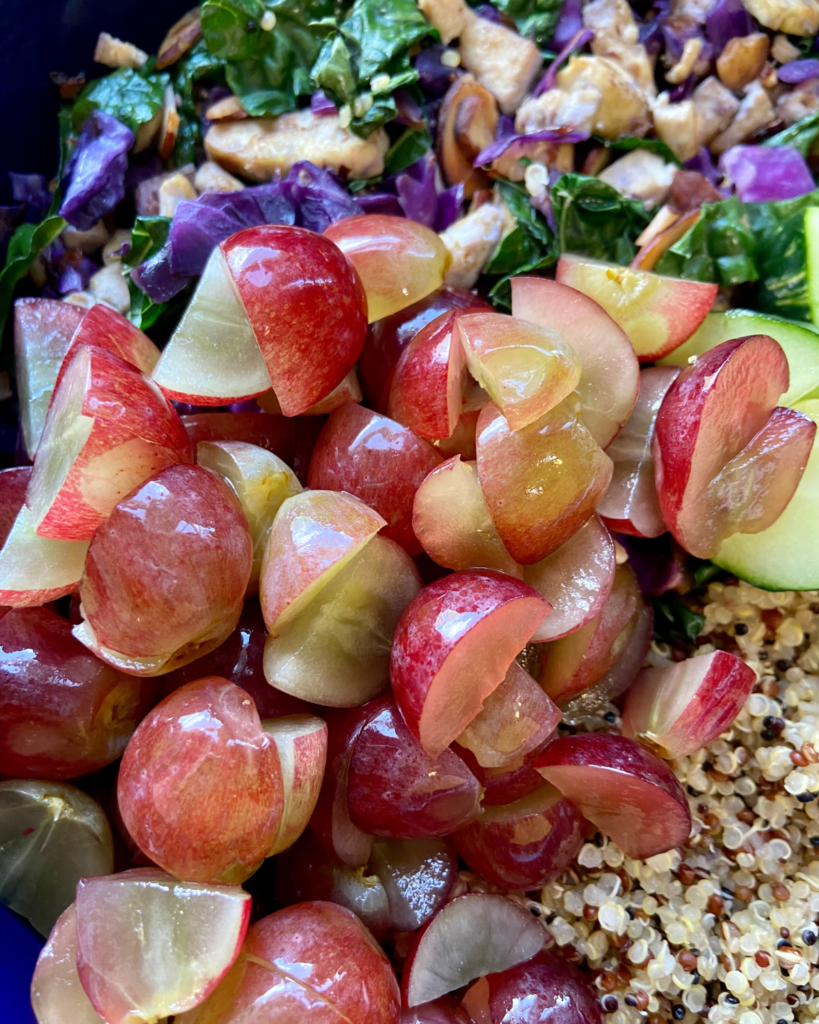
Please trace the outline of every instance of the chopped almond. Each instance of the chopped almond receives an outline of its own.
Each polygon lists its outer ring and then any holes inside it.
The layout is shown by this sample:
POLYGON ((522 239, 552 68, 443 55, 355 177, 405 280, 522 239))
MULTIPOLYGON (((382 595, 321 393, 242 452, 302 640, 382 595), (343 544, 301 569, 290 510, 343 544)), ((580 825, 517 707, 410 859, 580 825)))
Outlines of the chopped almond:
POLYGON ((187 52, 201 37, 201 28, 199 12, 199 8, 193 8, 184 15, 171 27, 159 48, 157 60, 157 68, 162 69, 172 64, 187 52))
POLYGON ((143 67, 148 59, 148 54, 132 44, 118 39, 103 31, 98 38, 94 54, 94 60, 99 63, 112 68, 124 68, 139 69, 143 67))

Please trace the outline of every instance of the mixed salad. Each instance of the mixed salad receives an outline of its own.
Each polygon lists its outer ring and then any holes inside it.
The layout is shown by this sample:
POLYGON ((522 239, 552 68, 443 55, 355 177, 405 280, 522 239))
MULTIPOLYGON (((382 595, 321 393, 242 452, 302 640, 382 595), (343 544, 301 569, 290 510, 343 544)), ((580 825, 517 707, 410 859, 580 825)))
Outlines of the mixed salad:
POLYGON ((819 1016, 819 551, 819 56, 819 0, 345 0, 206 0, 171 27, 154 56, 102 32, 94 57, 107 75, 53 74, 60 98, 57 175, 11 174, 13 204, 0 209, 0 325, 9 359, 0 508, 0 901, 47 937, 30 988, 38 1024, 530 1024, 789 1023, 819 1016))

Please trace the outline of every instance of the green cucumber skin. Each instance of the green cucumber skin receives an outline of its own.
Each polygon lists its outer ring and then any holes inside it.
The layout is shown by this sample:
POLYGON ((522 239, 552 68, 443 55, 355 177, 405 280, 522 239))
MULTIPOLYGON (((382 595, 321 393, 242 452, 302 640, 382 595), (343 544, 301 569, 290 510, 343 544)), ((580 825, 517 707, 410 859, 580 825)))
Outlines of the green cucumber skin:
POLYGON ((685 344, 660 361, 660 365, 686 366, 691 356, 699 355, 725 341, 754 334, 768 334, 780 343, 788 359, 791 372, 791 384, 780 400, 781 404, 787 406, 819 395, 819 329, 811 325, 753 311, 737 309, 726 312, 710 313, 696 332, 685 344))

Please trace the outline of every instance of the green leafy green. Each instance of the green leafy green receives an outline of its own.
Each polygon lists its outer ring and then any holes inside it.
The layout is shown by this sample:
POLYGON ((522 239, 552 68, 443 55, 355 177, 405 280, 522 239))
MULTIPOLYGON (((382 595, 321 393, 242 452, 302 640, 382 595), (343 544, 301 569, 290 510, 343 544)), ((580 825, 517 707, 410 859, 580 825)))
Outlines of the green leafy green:
POLYGON ((421 158, 432 146, 433 142, 432 137, 427 130, 416 131, 408 127, 392 144, 385 157, 385 174, 390 175, 398 174, 421 158))
POLYGON ((150 73, 144 70, 136 70, 121 67, 102 78, 89 82, 85 87, 72 108, 72 123, 74 131, 79 131, 93 110, 100 109, 110 114, 126 125, 136 134, 141 126, 151 121, 161 108, 166 88, 170 81, 170 75, 166 72, 150 73))
POLYGON ((819 190, 793 199, 755 203, 742 203, 734 197, 718 203, 704 205, 698 223, 662 257, 656 268, 658 273, 705 281, 715 281, 724 287, 758 280, 755 302, 757 309, 793 319, 810 320, 804 223, 804 209, 819 205, 819 190))
POLYGON ((349 104, 353 113, 350 129, 364 137, 395 118, 397 109, 392 95, 397 88, 414 83, 418 77, 409 60, 409 48, 435 33, 412 0, 358 0, 345 6, 330 0, 205 0, 201 12, 204 41, 212 56, 224 62, 225 80, 250 115, 276 115, 295 109, 299 98, 321 88, 341 107, 349 104), (276 15, 272 30, 260 27, 266 15, 276 15))
POLYGON ((130 247, 123 257, 121 262, 128 267, 136 267, 160 250, 167 240, 171 224, 173 219, 163 216, 137 216, 132 231, 130 247))
POLYGON ((349 47, 355 63, 359 80, 368 81, 377 75, 386 72, 395 59, 432 34, 433 29, 418 9, 415 0, 355 0, 351 10, 340 26, 341 32, 349 47))
POLYGON ((324 40, 335 28, 336 8, 332 0, 254 0, 206 0, 201 9, 201 21, 204 39, 212 55, 225 61, 225 77, 228 85, 240 99, 245 110, 253 116, 276 115, 295 109, 297 97, 310 94, 313 90, 310 72, 320 53, 324 40), (275 14, 275 27, 266 30, 260 26, 266 14, 275 14))
MULTIPOLYGON (((560 16, 563 0, 494 0, 494 7, 509 17, 513 19, 520 34, 533 39, 539 47, 544 47, 550 40, 560 16)), ((470 0, 473 6, 481 2, 481 0, 470 0)))
MULTIPOLYGON (((160 216, 143 217, 138 216, 133 227, 130 247, 121 260, 127 271, 137 266, 157 253, 166 242, 172 222, 171 218, 160 216)), ((166 303, 154 303, 152 299, 134 284, 129 275, 128 282, 131 299, 129 318, 138 327, 144 330, 154 325, 158 319, 176 304, 178 296, 166 303)))
POLYGON ((194 162, 196 157, 196 149, 202 138, 200 118, 196 109, 194 90, 196 83, 203 79, 210 79, 216 84, 224 83, 224 62, 211 54, 204 40, 200 39, 183 58, 172 67, 174 74, 174 90, 181 100, 178 110, 180 123, 173 154, 174 163, 179 166, 194 162))
POLYGON ((681 640, 692 643, 701 633, 705 623, 704 617, 690 609, 677 594, 670 592, 654 599, 655 614, 654 625, 655 632, 661 640, 681 640))
POLYGON ((693 577, 695 589, 718 577, 722 571, 720 567, 709 561, 697 560, 692 558, 693 568, 693 577))
POLYGON ((555 242, 555 237, 542 214, 534 208, 524 187, 510 182, 500 182, 499 187, 503 200, 516 221, 516 227, 502 240, 485 269, 485 274, 500 275, 500 280, 495 283, 489 294, 495 304, 503 308, 511 308, 511 289, 509 283, 511 277, 545 268, 555 263, 559 254, 555 242))
POLYGON ((558 179, 551 191, 559 252, 581 253, 590 257, 625 264, 632 260, 636 252, 635 240, 652 218, 640 200, 627 198, 611 186, 596 178, 568 172, 558 179))
POLYGON ((23 224, 18 227, 9 241, 5 264, 0 274, 0 336, 13 300, 14 291, 19 281, 24 277, 39 254, 56 239, 66 226, 66 221, 59 216, 49 215, 39 224, 23 224))
POLYGON ((803 156, 807 157, 819 136, 819 111, 807 116, 789 127, 765 140, 762 145, 770 147, 783 146, 794 146, 803 156))
POLYGON ((657 273, 694 280, 716 282, 724 287, 757 280, 759 275, 756 263, 757 244, 747 216, 746 205, 733 197, 722 202, 703 204, 699 220, 684 236, 663 255, 656 268, 657 273))
POLYGON ((681 166, 680 162, 668 146, 661 140, 652 138, 626 137, 614 141, 594 136, 595 142, 608 148, 622 151, 645 150, 661 156, 666 162, 681 166))

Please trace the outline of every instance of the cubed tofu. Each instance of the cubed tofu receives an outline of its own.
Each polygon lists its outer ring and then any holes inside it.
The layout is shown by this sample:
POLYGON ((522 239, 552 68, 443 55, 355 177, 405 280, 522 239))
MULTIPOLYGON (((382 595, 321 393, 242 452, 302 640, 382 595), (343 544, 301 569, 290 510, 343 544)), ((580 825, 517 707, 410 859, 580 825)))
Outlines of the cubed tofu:
POLYGON ((540 52, 533 42, 505 26, 481 17, 469 10, 466 22, 460 36, 460 55, 462 65, 470 71, 480 83, 494 95, 502 112, 509 115, 513 114, 541 71, 543 62, 540 52))
POLYGON ((819 0, 743 0, 743 7, 766 28, 788 34, 806 37, 816 35, 819 30, 819 0))
POLYGON ((725 130, 740 107, 740 101, 715 76, 709 76, 694 90, 692 98, 698 117, 698 146, 706 145, 721 132, 725 130))
POLYGON ((776 116, 789 126, 818 111, 819 111, 819 80, 813 79, 796 86, 793 90, 780 96, 776 104, 776 116))
POLYGON ((592 51, 595 55, 609 57, 621 64, 647 95, 654 96, 656 92, 653 61, 649 57, 645 47, 639 41, 639 29, 630 6, 625 0, 593 0, 583 8, 583 22, 585 27, 593 30, 595 34, 591 44, 592 51))
POLYGON ((586 86, 596 87, 601 95, 600 103, 593 119, 592 130, 606 138, 615 139, 626 135, 633 136, 643 136, 650 126, 646 94, 623 67, 611 58, 596 56, 575 56, 557 75, 557 87, 567 93, 586 86))
POLYGON ((754 133, 770 124, 775 118, 775 112, 767 92, 757 80, 751 83, 746 90, 745 95, 735 116, 729 126, 711 142, 711 151, 718 155, 735 145, 742 143, 754 133))
POLYGON ((112 68, 124 68, 139 69, 143 67, 148 59, 148 54, 132 44, 118 39, 103 31, 98 38, 94 54, 94 60, 99 63, 112 68))
POLYGON ((223 169, 213 161, 206 161, 197 169, 194 179, 194 185, 199 194, 210 191, 221 192, 237 191, 245 188, 244 184, 238 179, 223 169))
POLYGON ((501 205, 486 203, 451 225, 440 237, 453 259, 443 284, 469 289, 473 287, 503 237, 510 228, 508 211, 501 205))
POLYGON ((217 123, 210 128, 205 137, 205 147, 209 157, 227 171, 256 182, 270 181, 277 173, 285 174, 299 161, 308 160, 319 166, 338 172, 344 171, 352 178, 369 178, 382 173, 390 139, 381 127, 365 139, 340 126, 338 115, 315 115, 308 109, 271 118, 255 118, 217 123))
POLYGON ((130 305, 130 294, 127 282, 123 274, 121 262, 118 261, 105 266, 91 277, 88 286, 88 290, 96 300, 122 313, 128 312, 130 305))
POLYGON ((446 44, 461 36, 467 21, 472 13, 464 0, 418 0, 418 7, 427 19, 439 33, 442 42, 446 44))
POLYGON ((182 200, 193 200, 197 198, 197 193, 188 177, 181 172, 177 172, 164 180, 159 189, 159 215, 172 218, 177 207, 182 200))
POLYGON ((599 178, 611 185, 624 194, 641 200, 650 208, 663 202, 667 196, 677 169, 675 165, 664 161, 660 155, 644 150, 634 150, 621 157, 608 166, 599 174, 599 178))
POLYGON ((683 162, 692 158, 699 150, 699 138, 698 118, 696 107, 691 99, 676 103, 669 102, 668 93, 662 93, 652 110, 655 131, 658 137, 667 144, 677 158, 683 162))

